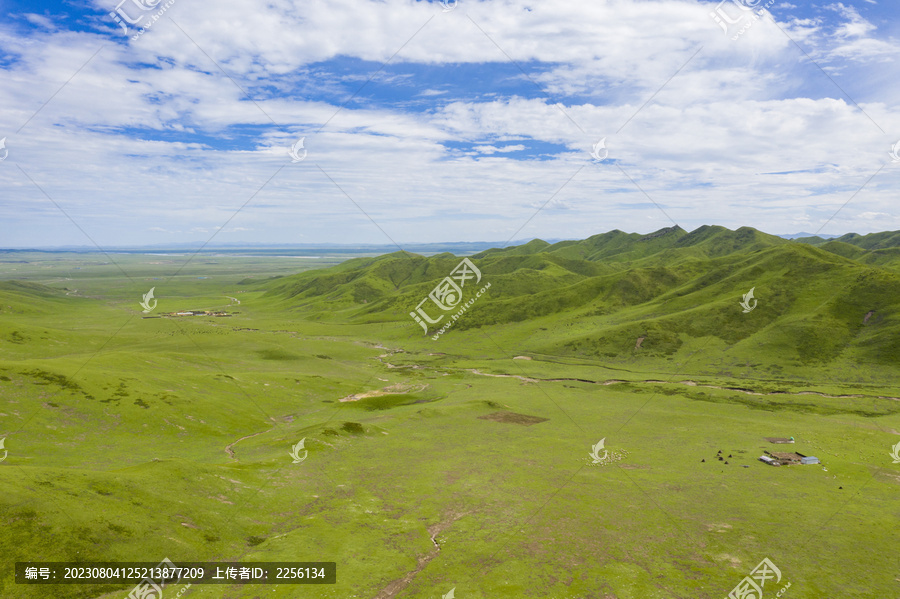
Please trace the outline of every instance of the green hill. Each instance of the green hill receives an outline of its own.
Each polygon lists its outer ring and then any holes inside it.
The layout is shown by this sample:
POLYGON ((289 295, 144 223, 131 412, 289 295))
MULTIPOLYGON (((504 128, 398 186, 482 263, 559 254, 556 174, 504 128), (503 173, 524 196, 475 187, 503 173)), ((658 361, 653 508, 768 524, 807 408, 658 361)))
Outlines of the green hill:
POLYGON ((894 269, 900 268, 900 231, 889 231, 862 235, 851 233, 831 240, 818 237, 799 238, 793 241, 819 247, 823 249, 865 264, 882 266, 894 269))
POLYGON ((854 233, 850 233, 836 239, 838 241, 846 243, 869 250, 891 248, 896 248, 900 247, 900 231, 888 231, 861 235, 854 233))
MULTIPOLYGON (((537 353, 627 362, 649 358, 680 361, 699 346, 720 348, 722 372, 729 372, 764 348, 763 358, 753 358, 769 376, 808 368, 846 370, 863 363, 888 365, 900 358, 900 321, 893 317, 900 305, 900 273, 878 265, 879 255, 844 241, 830 241, 821 247, 788 241, 745 226, 735 231, 717 226, 703 226, 689 233, 675 226, 646 236, 613 231, 582 240, 548 244, 537 239, 525 245, 482 252, 470 257, 492 287, 453 324, 455 332, 483 328, 516 335, 516 342, 537 353), (740 300, 752 287, 759 305, 745 314, 740 300)), ((414 324, 409 314, 461 260, 447 253, 428 258, 399 252, 375 258, 352 260, 328 270, 312 271, 263 284, 266 300, 312 319, 333 322, 414 324)), ((430 326, 427 335, 434 335, 450 318, 430 326)), ((475 296, 465 288, 463 300, 475 296)), ((435 319, 442 313, 432 306, 435 319)))
POLYGON ((890 452, 900 437, 900 394, 897 248, 867 249, 841 240, 819 245, 782 240, 751 229, 700 228, 690 233, 673 227, 648 235, 612 232, 553 245, 538 241, 475 255, 460 299, 447 292, 437 298, 455 308, 444 311, 429 298, 463 260, 448 253, 425 257, 405 252, 345 260, 218 257, 184 267, 155 256, 45 256, 7 264, 0 297, 0 462, 4 491, 0 504, 0 598, 121 599, 137 582, 44 586, 15 581, 15 563, 27 561, 279 562, 315 559, 339 564, 336 584, 166 586, 166 597, 341 599, 352 597, 432 598, 453 594, 470 599, 723 597, 767 554, 782 571, 789 597, 895 597, 896 497, 900 483, 890 452), (757 459, 764 451, 788 450, 820 458, 821 464, 772 468, 757 459), (428 335, 410 315, 421 302, 437 321, 428 335), (188 308, 226 310, 228 318, 167 315, 188 308), (160 305, 146 314, 138 300, 153 287, 160 305), (790 446, 771 445, 772 437, 796 439, 790 446))
POLYGON ((823 245, 832 242, 839 242, 855 246, 863 249, 870 250, 890 248, 900 248, 900 231, 886 231, 862 235, 855 233, 849 233, 833 239, 825 239, 817 236, 798 238, 793 241, 814 245, 823 245))

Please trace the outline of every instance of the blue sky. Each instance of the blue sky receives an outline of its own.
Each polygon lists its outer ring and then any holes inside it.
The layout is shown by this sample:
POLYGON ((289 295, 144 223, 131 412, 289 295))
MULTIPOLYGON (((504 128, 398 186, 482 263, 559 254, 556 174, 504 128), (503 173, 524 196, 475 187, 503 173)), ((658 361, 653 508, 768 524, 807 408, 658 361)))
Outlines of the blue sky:
POLYGON ((395 243, 585 237, 613 229, 648 232, 677 223, 688 231, 701 225, 752 226, 771 233, 806 231, 834 234, 900 229, 897 198, 900 164, 889 154, 900 139, 900 69, 897 62, 900 21, 896 7, 885 1, 863 0, 797 5, 778 1, 610 0, 587 3, 570 0, 457 2, 280 0, 267 2, 174 0, 29 2, 0 0, 0 138, 6 137, 0 163, 0 247, 155 244, 201 241, 287 243, 395 243), (294 163, 288 151, 302 137, 306 157, 294 163), (606 149, 590 154, 601 139, 606 149))

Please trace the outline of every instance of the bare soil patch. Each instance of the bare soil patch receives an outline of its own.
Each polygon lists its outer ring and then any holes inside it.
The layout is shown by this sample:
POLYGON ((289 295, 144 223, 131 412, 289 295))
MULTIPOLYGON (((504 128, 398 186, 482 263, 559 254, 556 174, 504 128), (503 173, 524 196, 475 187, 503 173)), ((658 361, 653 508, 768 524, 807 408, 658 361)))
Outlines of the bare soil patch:
POLYGON ((511 412, 496 412, 489 414, 480 416, 477 418, 498 422, 523 425, 524 426, 529 426, 543 422, 548 420, 548 419, 511 412))
POLYGON ((339 402, 351 402, 372 397, 376 397, 386 395, 394 395, 421 391, 427 388, 427 384, 418 385, 398 383, 383 388, 379 390, 370 391, 356 394, 352 394, 340 399, 339 402))

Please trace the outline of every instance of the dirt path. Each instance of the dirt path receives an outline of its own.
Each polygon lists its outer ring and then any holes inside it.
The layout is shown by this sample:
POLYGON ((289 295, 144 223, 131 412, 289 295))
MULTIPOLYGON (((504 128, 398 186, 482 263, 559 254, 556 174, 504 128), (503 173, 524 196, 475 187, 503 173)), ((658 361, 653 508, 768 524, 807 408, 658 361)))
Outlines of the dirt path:
MULTIPOLYGON (((476 375, 501 378, 515 378, 526 383, 551 382, 581 382, 590 384, 607 385, 630 383, 635 384, 679 384, 689 386, 734 391, 750 395, 762 396, 781 395, 814 395, 831 399, 859 398, 880 399, 886 399, 900 401, 900 397, 884 396, 872 396, 857 394, 830 395, 821 392, 805 391, 790 392, 780 391, 762 392, 743 387, 723 386, 701 383, 693 380, 665 381, 656 379, 634 380, 612 379, 601 381, 579 378, 568 377, 562 378, 535 378, 510 374, 497 374, 481 372, 477 369, 463 369, 476 375)), ((426 367, 419 365, 396 366, 385 361, 381 358, 389 357, 399 351, 393 351, 379 356, 379 360, 389 368, 404 368, 421 369, 426 367)))
POLYGON ((274 428, 274 424, 270 429, 242 437, 230 444, 225 447, 225 450, 229 455, 232 459, 237 459, 234 454, 232 447, 241 441, 250 438, 263 434, 270 431, 274 428))
POLYGON ((503 378, 515 378, 520 380, 524 382, 528 382, 532 383, 539 382, 543 379, 537 379, 526 377, 519 375, 500 374, 484 373, 476 369, 466 369, 470 372, 477 375, 483 376, 503 378))
POLYGON ((431 526, 427 529, 434 547, 425 554, 416 557, 417 567, 402 577, 389 583, 374 599, 391 599, 395 597, 412 582, 416 575, 420 573, 440 552, 440 547, 435 538, 457 520, 467 514, 463 513, 451 513, 441 521, 431 526))

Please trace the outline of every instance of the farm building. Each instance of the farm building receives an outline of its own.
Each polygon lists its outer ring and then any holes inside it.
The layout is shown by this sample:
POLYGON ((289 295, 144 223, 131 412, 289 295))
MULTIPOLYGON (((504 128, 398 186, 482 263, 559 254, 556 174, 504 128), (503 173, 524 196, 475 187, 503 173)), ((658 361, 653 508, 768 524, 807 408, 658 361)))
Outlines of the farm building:
POLYGON ((165 314, 165 316, 173 316, 177 317, 184 316, 203 316, 226 317, 232 315, 228 313, 223 311, 212 311, 190 310, 184 310, 186 311, 181 311, 169 313, 165 314))
POLYGON ((802 457, 800 454, 793 452, 764 452, 783 465, 788 465, 799 464, 802 457))
POLYGON ((800 464, 816 464, 820 463, 819 459, 812 456, 808 456, 795 452, 773 452, 765 451, 765 455, 760 457, 759 460, 771 465, 780 465, 784 466, 800 464))

